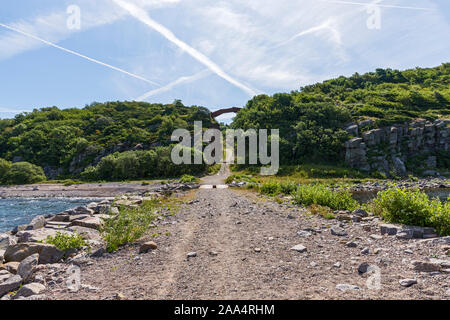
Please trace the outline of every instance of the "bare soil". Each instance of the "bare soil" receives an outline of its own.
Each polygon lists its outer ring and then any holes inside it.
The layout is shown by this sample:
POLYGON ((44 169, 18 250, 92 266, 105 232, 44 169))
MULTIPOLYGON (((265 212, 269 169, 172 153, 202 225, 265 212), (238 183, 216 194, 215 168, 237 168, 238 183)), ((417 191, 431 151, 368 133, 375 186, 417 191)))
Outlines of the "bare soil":
MULTIPOLYGON (((126 246, 114 253, 98 258, 89 258, 81 263, 81 283, 87 286, 76 292, 68 292, 64 277, 55 277, 55 283, 48 286, 47 297, 51 299, 114 299, 119 295, 128 299, 345 299, 449 299, 450 277, 445 273, 420 273, 413 270, 410 263, 414 260, 427 260, 432 257, 449 258, 442 255, 442 241, 399 240, 392 236, 384 236, 380 239, 372 239, 371 234, 380 235, 376 220, 363 230, 362 223, 342 224, 348 235, 343 237, 332 235, 329 228, 339 222, 312 215, 305 209, 286 203, 280 204, 244 190, 220 189, 202 189, 194 191, 193 200, 184 203, 177 214, 159 222, 158 228, 150 232, 157 232, 162 235, 153 239, 150 235, 137 243, 126 246), (379 268, 381 285, 377 290, 366 283, 375 273, 358 274, 358 266, 364 261, 379 268), (138 254, 140 244, 151 239, 157 243, 158 249, 145 254, 138 254), (416 279, 418 283, 408 288, 402 287, 398 281, 406 278, 416 279), (336 287, 339 283, 358 286, 358 290, 339 291, 336 287), (306 237, 298 235, 297 231, 311 228, 317 231, 306 237), (301 253, 289 249, 298 244, 304 245, 308 251, 301 253), (354 248, 348 247, 346 243, 352 240, 358 245, 354 248), (369 254, 360 253, 365 246, 371 250, 369 254), (196 257, 186 258, 189 252, 196 252, 196 257)), ((219 181, 212 178, 211 182, 219 181)))

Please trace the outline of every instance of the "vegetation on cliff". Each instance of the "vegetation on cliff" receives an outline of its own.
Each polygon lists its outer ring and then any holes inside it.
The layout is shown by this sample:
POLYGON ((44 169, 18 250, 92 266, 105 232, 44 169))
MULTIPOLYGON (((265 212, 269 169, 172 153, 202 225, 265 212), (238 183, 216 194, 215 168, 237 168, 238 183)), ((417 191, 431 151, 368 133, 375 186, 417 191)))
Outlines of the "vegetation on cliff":
MULTIPOLYGON (((104 160, 102 166, 106 163, 115 162, 114 166, 119 172, 109 172, 107 177, 117 179, 130 179, 141 176, 140 167, 134 168, 136 158, 140 158, 141 154, 128 153, 120 156, 115 152, 121 152, 140 149, 145 150, 152 149, 158 158, 158 173, 146 174, 141 177, 168 176, 178 174, 179 168, 172 168, 166 161, 168 150, 159 147, 168 147, 171 143, 170 138, 173 131, 180 128, 193 130, 194 121, 202 121, 204 129, 217 125, 206 108, 194 106, 186 107, 180 101, 176 101, 172 104, 152 104, 141 102, 118 102, 94 103, 82 109, 73 108, 61 110, 56 107, 37 109, 30 113, 19 114, 13 119, 6 119, 0 120, 0 157, 12 161, 26 161, 42 167, 47 170, 52 169, 61 177, 76 177, 85 169, 91 165, 95 165, 103 158, 111 154, 115 153, 104 160), (129 161, 131 161, 126 169, 131 171, 132 175, 124 175, 123 170, 129 161)), ((151 152, 146 155, 155 163, 155 155, 151 152)), ((88 171, 93 175, 85 175, 90 177, 95 176, 91 167, 88 171)), ((100 178, 104 178, 100 166, 100 178)), ((146 170, 155 169, 149 166, 146 170)))
POLYGON ((245 129, 254 128, 280 129, 280 159, 283 164, 318 163, 339 163, 343 161, 344 143, 350 136, 344 129, 347 124, 369 118, 374 120, 374 126, 379 127, 397 123, 409 122, 418 117, 430 120, 450 116, 450 62, 434 68, 419 68, 402 71, 387 69, 381 69, 361 75, 355 74, 350 77, 342 77, 305 87, 290 93, 280 93, 272 96, 260 95, 255 97, 236 115, 232 127, 245 129))

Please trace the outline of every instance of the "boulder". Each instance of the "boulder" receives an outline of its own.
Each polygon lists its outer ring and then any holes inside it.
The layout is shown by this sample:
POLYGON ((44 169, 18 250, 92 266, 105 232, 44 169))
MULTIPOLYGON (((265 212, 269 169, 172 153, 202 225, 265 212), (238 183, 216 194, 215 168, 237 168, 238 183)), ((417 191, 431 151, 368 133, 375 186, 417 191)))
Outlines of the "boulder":
POLYGON ((19 268, 19 263, 17 262, 8 262, 3 265, 3 267, 4 269, 13 274, 17 274, 18 266, 19 268))
POLYGON ((19 225, 15 227, 14 227, 12 231, 11 232, 14 236, 17 232, 25 230, 28 226, 29 225, 19 225))
POLYGON ((0 283, 0 297, 3 296, 8 293, 14 291, 18 289, 22 283, 22 278, 18 275, 14 275, 2 283, 0 283))
POLYGON ((33 218, 31 222, 28 225, 25 230, 34 230, 39 229, 44 227, 46 223, 46 220, 44 216, 38 216, 34 218, 33 218))
POLYGON ((358 286, 349 284, 338 284, 337 286, 336 284, 336 289, 337 289, 343 292, 351 290, 351 291, 356 290, 360 290, 360 288, 358 286))
POLYGON ((73 220, 71 226, 79 226, 98 230, 100 227, 102 223, 102 220, 98 217, 89 217, 79 220, 73 220))
POLYGON ((55 237, 58 232, 63 233, 71 233, 64 230, 52 228, 41 228, 43 229, 21 231, 17 233, 18 241, 18 243, 31 242, 40 242, 45 240, 49 236, 55 237))
POLYGON ((143 243, 140 247, 139 252, 140 253, 147 253, 148 251, 157 249, 157 244, 155 242, 151 241, 143 243))
POLYGON ((365 210, 361 209, 357 209, 352 212, 353 215, 361 217, 361 218, 369 216, 368 215, 368 214, 365 210))
POLYGON ((337 226, 335 226, 330 229, 332 235, 341 236, 347 236, 347 232, 342 228, 337 226))
POLYGON ((8 246, 16 244, 17 242, 14 236, 4 233, 2 234, 0 234, 0 249, 6 249, 8 246))
POLYGON ((75 214, 79 214, 92 215, 94 214, 94 210, 90 208, 79 206, 81 207, 78 207, 72 210, 76 211, 75 212, 75 214))
POLYGON ((21 276, 24 282, 25 282, 29 279, 33 272, 34 267, 38 264, 39 258, 39 254, 36 253, 28 257, 21 261, 18 267, 17 274, 21 276))
POLYGON ((301 253, 308 251, 306 250, 308 249, 304 246, 300 244, 296 245, 294 247, 290 248, 291 251, 295 251, 301 253))
POLYGON ((396 235, 401 229, 401 227, 391 224, 384 224, 380 225, 380 231, 382 235, 386 234, 391 235, 396 235))
POLYGON ((415 284, 417 284, 417 280, 415 279, 402 279, 400 280, 399 281, 400 285, 404 287, 409 287, 415 284))
POLYGON ((84 240, 90 240, 101 241, 102 239, 101 235, 99 231, 95 229, 83 227, 81 226, 72 226, 68 228, 67 227, 67 231, 75 232, 79 235, 81 235, 84 240))
POLYGON ((415 271, 422 272, 437 272, 441 270, 441 263, 422 261, 414 261, 413 260, 412 265, 415 271))
POLYGON ((25 285, 20 288, 14 297, 14 299, 18 298, 19 297, 28 297, 32 296, 39 295, 44 291, 45 291, 46 287, 40 283, 31 283, 25 285))
POLYGON ((395 171, 397 175, 401 176, 405 176, 406 174, 406 169, 405 165, 401 159, 397 157, 393 157, 392 160, 393 166, 395 171))
POLYGON ((4 269, 0 269, 0 283, 8 279, 14 275, 8 271, 4 269))
POLYGON ((53 245, 49 244, 37 243, 20 243, 9 247, 8 248, 5 253, 5 261, 9 262, 13 261, 20 262, 29 256, 38 252, 39 256, 39 264, 56 263, 63 257, 64 253, 53 245))

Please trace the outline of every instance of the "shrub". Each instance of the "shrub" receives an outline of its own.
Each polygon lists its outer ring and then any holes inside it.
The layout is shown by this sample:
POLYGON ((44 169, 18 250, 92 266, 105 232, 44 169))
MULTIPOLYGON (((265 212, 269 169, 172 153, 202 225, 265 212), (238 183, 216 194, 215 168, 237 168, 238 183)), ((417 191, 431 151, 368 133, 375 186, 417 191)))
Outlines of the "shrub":
POLYGON ((267 195, 271 195, 271 196, 279 194, 281 191, 281 187, 279 183, 275 181, 270 181, 262 184, 260 188, 260 192, 267 195))
POLYGON ((32 164, 27 162, 16 162, 18 163, 13 163, 9 169, 6 173, 4 177, 4 182, 7 184, 30 184, 45 181, 46 177, 41 167, 32 164))
POLYGON ((335 191, 323 185, 318 184, 316 185, 302 185, 298 187, 294 195, 294 202, 301 205, 308 206, 314 204, 328 207, 332 209, 339 210, 352 210, 357 209, 358 205, 357 201, 353 199, 351 193, 347 191, 343 190, 335 191))
POLYGON ((187 175, 186 174, 181 176, 180 181, 182 183, 194 183, 198 181, 198 178, 194 177, 195 176, 187 175))
POLYGON ((257 183, 256 179, 251 176, 243 174, 236 174, 228 177, 225 182, 228 184, 232 183, 233 181, 238 182, 242 182, 242 181, 250 183, 257 183))
MULTIPOLYGON (((115 181, 141 179, 148 179, 164 177, 175 177, 184 174, 199 174, 205 172, 207 168, 206 164, 193 165, 185 164, 177 165, 172 162, 171 155, 172 147, 159 147, 153 150, 141 151, 129 151, 111 154, 102 158, 96 167, 88 167, 81 173, 80 178, 89 181, 98 180, 115 181)), ((191 152, 192 148, 187 151, 191 152)))
POLYGON ((280 185, 281 193, 288 195, 290 195, 294 193, 296 191, 297 187, 297 183, 296 183, 292 181, 287 181, 289 182, 282 182, 280 185))
POLYGON ((88 243, 83 240, 82 236, 77 234, 78 233, 69 234, 65 233, 57 232, 55 236, 54 237, 50 235, 46 238, 45 243, 51 244, 55 246, 62 251, 66 251, 70 249, 79 249, 83 247, 88 246, 88 243))
POLYGON ((427 226, 435 228, 437 232, 443 235, 450 235, 450 206, 449 202, 443 203, 437 198, 430 200, 425 192, 415 189, 402 189, 396 186, 379 192, 376 197, 369 205, 374 213, 382 216, 385 221, 423 227, 427 226))
POLYGON ((310 212, 317 215, 321 215, 323 218, 328 219, 335 219, 336 217, 333 213, 331 209, 328 207, 314 204, 308 207, 308 208, 310 212))
POLYGON ((107 244, 107 250, 110 252, 116 251, 120 246, 137 240, 145 234, 153 220, 158 216, 155 213, 156 210, 154 201, 144 201, 142 205, 138 208, 120 207, 119 214, 110 219, 106 219, 105 223, 101 226, 100 231, 107 244))
POLYGON ((0 159, 0 183, 4 183, 4 178, 6 174, 10 168, 11 166, 11 162, 8 161, 1 158, 0 159))

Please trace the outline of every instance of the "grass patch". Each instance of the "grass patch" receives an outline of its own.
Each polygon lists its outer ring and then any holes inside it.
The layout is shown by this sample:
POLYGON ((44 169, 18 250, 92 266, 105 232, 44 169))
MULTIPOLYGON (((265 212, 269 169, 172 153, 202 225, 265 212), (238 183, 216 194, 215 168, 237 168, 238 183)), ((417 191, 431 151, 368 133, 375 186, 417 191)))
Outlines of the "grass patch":
POLYGON ((326 219, 330 219, 328 220, 334 219, 336 218, 336 214, 335 216, 332 211, 329 207, 312 204, 312 205, 308 207, 308 209, 311 213, 316 215, 320 215, 326 219))
POLYGON ((182 183, 195 183, 199 181, 199 179, 198 178, 191 175, 190 175, 185 174, 181 176, 180 181, 182 183))
POLYGON ((434 227, 439 234, 445 236, 450 234, 450 196, 444 204, 437 198, 430 200, 426 193, 420 190, 406 189, 402 189, 394 185, 393 187, 378 193, 376 198, 366 206, 375 214, 379 215, 385 220, 389 222, 424 227, 434 227))
POLYGON ((260 187, 260 192, 267 195, 274 196, 281 193, 281 188, 280 183, 279 183, 275 181, 270 181, 263 183, 260 187))
POLYGON ((353 199, 351 193, 345 190, 334 191, 329 188, 325 186, 320 184, 315 185, 303 185, 299 186, 294 194, 294 202, 299 205, 308 206, 315 204, 315 205, 326 206, 332 209, 337 210, 353 210, 360 206, 357 201, 353 199))
POLYGON ((77 234, 76 232, 72 234, 63 233, 61 232, 57 232, 55 236, 50 236, 52 235, 47 236, 47 237, 44 242, 48 244, 51 244, 58 248, 58 249, 62 251, 66 251, 70 249, 80 249, 89 245, 88 244, 87 242, 83 240, 82 236, 77 234))
POLYGON ((245 174, 235 174, 230 176, 226 179, 225 183, 230 184, 234 182, 242 182, 255 183, 259 182, 253 176, 245 174))
POLYGON ((107 244, 107 248, 108 252, 116 251, 120 246, 137 240, 147 232, 151 224, 158 215, 156 213, 158 206, 158 200, 152 200, 150 201, 144 201, 140 207, 134 208, 126 207, 122 206, 119 210, 119 214, 110 219, 106 219, 105 223, 101 226, 100 231, 107 244))

